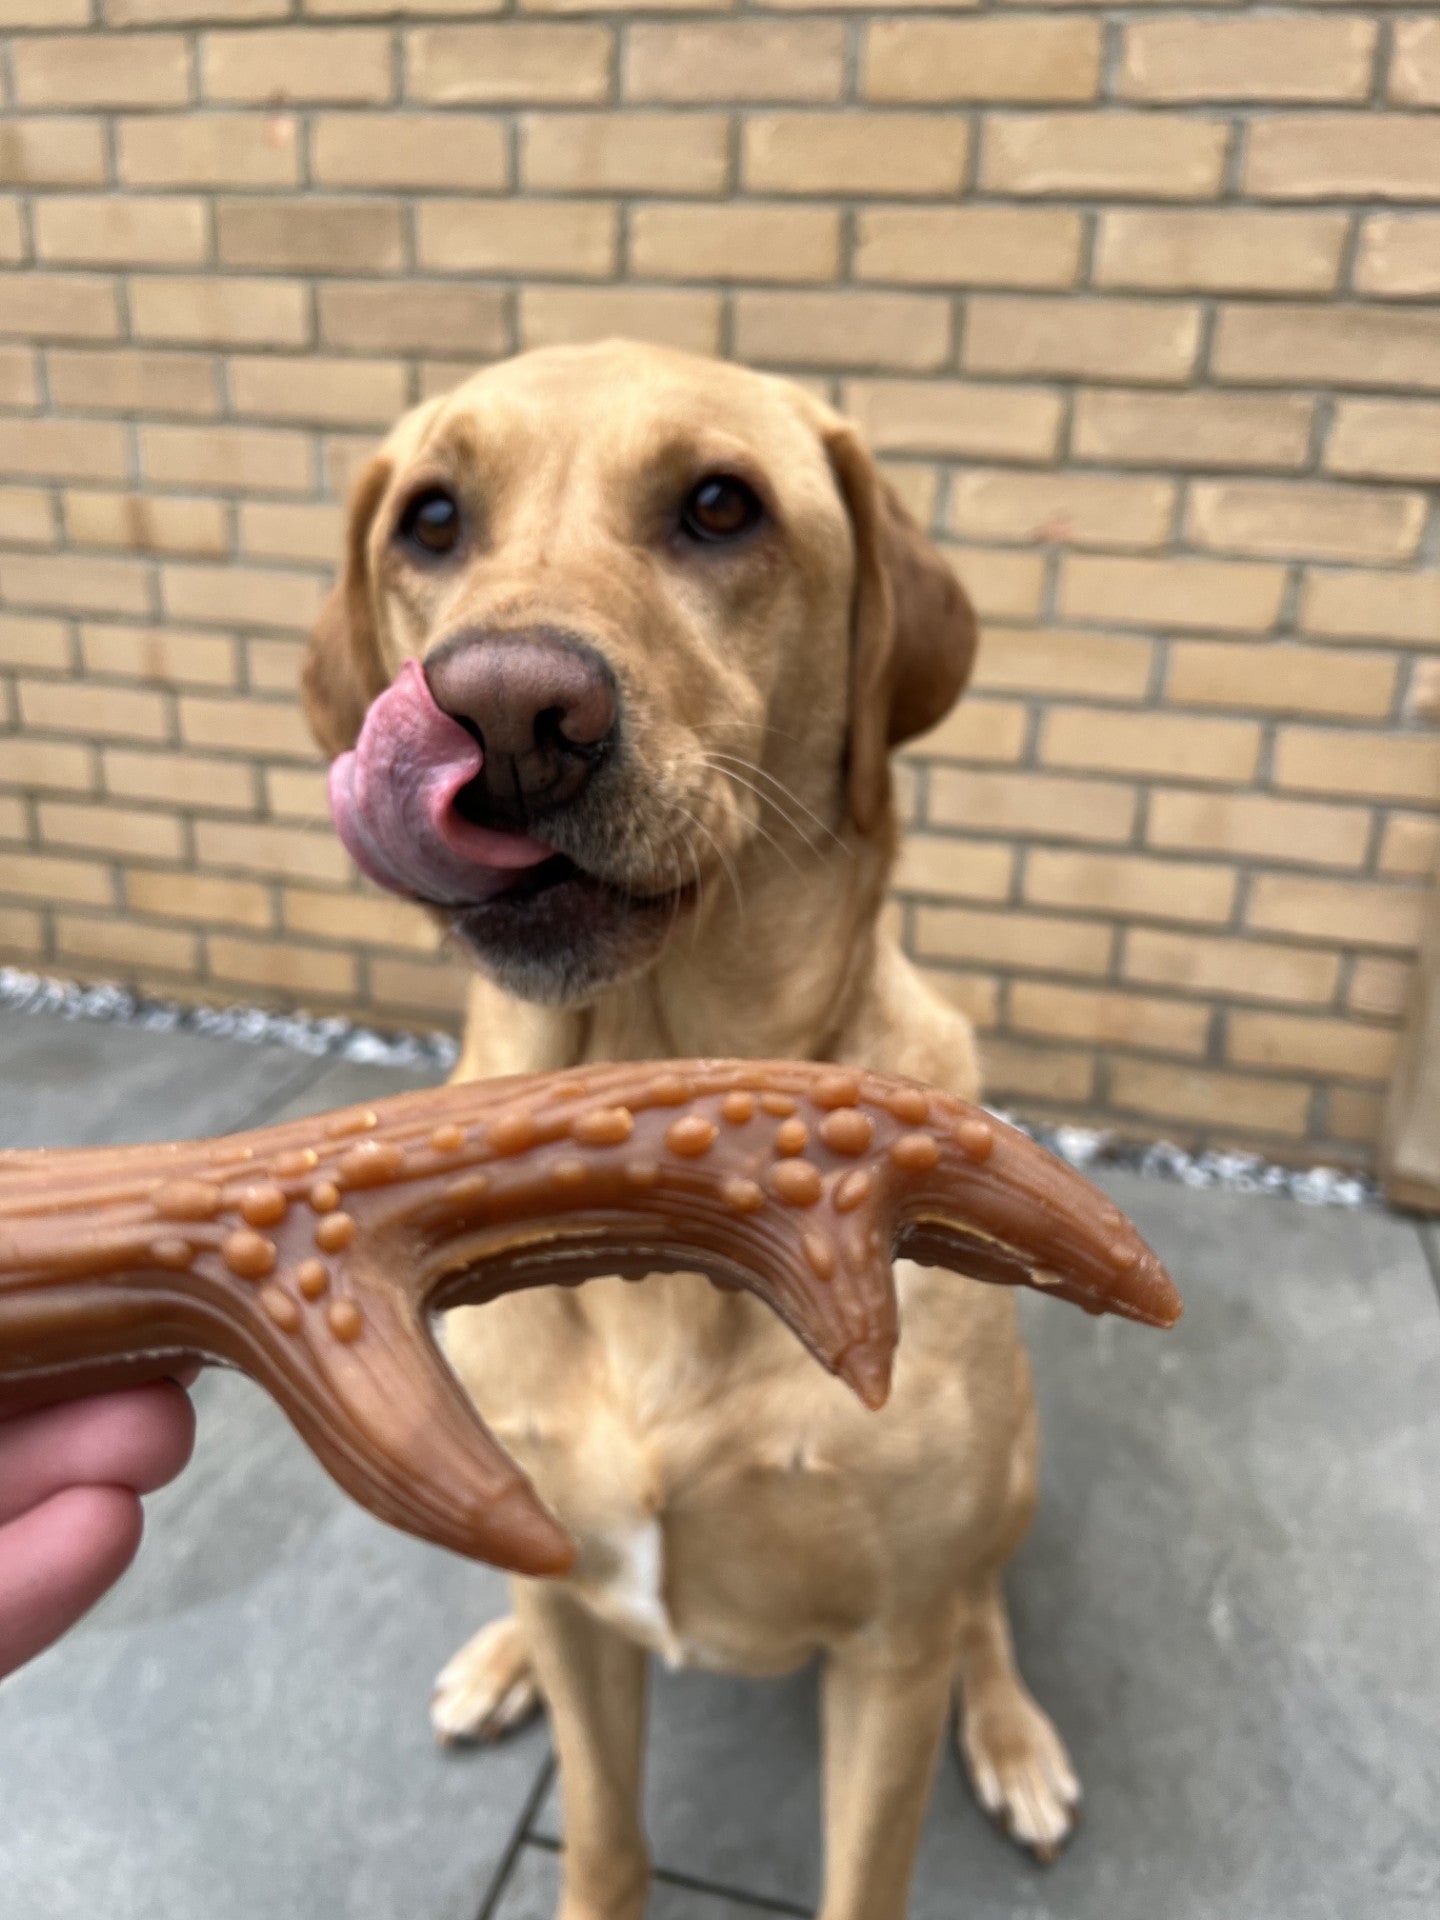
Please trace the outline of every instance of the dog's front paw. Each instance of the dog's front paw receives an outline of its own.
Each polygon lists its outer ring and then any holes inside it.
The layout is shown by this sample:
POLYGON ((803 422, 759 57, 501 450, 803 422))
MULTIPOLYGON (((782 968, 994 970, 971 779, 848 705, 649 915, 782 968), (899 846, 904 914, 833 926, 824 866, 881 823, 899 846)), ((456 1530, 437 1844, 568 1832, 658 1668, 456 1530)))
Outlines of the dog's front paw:
POLYGON ((540 1708, 541 1698, 528 1648, 517 1620, 507 1615, 479 1631, 450 1661, 437 1678, 430 1708, 431 1725, 441 1744, 496 1741, 525 1722, 540 1708))
POLYGON ((1009 1836, 1043 1862, 1053 1862, 1074 1828, 1082 1790, 1061 1740, 1048 1717, 1023 1688, 1017 1685, 969 1710, 962 1710, 958 1744, 979 1803, 1009 1836))

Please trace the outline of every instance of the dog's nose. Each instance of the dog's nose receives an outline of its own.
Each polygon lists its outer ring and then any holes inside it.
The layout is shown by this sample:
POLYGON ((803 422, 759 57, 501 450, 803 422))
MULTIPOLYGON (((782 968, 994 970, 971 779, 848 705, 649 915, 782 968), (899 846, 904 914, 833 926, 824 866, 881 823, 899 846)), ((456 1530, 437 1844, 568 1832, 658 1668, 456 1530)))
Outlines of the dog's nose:
POLYGON ((618 719, 618 697, 613 673, 598 651, 540 628, 457 637, 426 663, 425 672, 438 707, 477 734, 484 757, 481 772, 463 796, 466 812, 480 811, 501 825, 507 816, 528 818, 576 799, 611 743, 618 719))

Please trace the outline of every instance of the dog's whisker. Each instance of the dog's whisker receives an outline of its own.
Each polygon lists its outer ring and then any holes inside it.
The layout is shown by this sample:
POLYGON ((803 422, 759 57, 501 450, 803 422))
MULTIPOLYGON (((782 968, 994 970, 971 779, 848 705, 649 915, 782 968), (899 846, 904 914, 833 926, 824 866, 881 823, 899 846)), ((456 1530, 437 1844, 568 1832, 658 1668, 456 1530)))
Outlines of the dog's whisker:
POLYGON ((741 756, 718 751, 709 758, 730 763, 768 782, 805 815, 849 857, 852 851, 835 831, 784 782, 768 770, 741 756))
MULTIPOLYGON (((723 847, 701 818, 677 803, 676 810, 695 827, 712 849, 732 889, 738 911, 743 918, 747 911, 747 904, 739 884, 738 874, 731 859, 723 847)), ((696 859, 697 887, 700 883, 700 872, 698 860, 696 859)), ((691 857, 695 859, 693 845, 690 846, 691 857)))
MULTIPOLYGON (((762 819, 752 822, 754 832, 780 856, 798 877, 803 874, 803 870, 791 851, 772 833, 764 825, 762 819)), ((762 791, 751 786, 749 782, 721 767, 715 766, 709 768, 727 781, 734 780, 740 785, 748 787, 763 804, 776 805, 762 791)), ((782 813, 781 817, 812 852, 816 850, 813 844, 804 833, 802 828, 782 813)))

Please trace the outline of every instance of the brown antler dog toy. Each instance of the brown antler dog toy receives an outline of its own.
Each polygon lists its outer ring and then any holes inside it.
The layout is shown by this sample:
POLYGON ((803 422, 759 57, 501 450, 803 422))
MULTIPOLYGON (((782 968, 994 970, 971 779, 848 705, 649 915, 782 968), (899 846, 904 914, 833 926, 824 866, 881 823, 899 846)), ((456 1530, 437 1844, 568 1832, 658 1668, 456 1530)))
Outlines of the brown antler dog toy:
POLYGON ((188 1355, 231 1364, 250 1375, 278 1402, 335 1480, 379 1516, 428 1540, 530 1575, 566 1571, 574 1546, 473 1412, 430 1337, 428 1312, 539 1283, 682 1269, 754 1290, 872 1408, 884 1403, 898 1327, 890 1260, 899 1253, 992 1281, 1036 1285, 1087 1307, 1169 1327, 1182 1310, 1174 1284, 1122 1214, 1061 1161, 973 1107, 912 1082, 816 1064, 706 1061, 627 1065, 452 1086, 218 1140, 113 1149, 0 1153, 0 1387, 40 1395, 110 1384, 188 1355))

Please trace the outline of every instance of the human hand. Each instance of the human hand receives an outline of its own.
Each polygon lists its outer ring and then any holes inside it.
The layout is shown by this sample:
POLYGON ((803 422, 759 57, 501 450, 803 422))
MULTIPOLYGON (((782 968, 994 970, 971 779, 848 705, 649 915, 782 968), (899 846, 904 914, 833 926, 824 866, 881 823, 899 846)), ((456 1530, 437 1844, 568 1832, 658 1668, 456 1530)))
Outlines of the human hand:
POLYGON ((30 1659, 71 1627, 125 1571, 138 1548, 143 1524, 140 1497, 178 1475, 191 1455, 195 1417, 187 1394, 173 1381, 162 1382, 36 1408, 21 1409, 0 1400, 0 1678, 30 1659))

